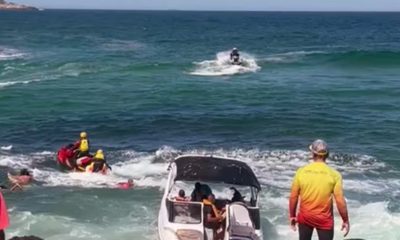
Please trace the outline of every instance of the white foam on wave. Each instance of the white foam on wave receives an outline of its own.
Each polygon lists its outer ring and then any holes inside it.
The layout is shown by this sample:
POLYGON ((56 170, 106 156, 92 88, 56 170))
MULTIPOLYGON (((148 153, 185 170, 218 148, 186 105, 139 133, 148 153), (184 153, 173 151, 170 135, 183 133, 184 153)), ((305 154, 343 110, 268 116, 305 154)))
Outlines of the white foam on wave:
POLYGON ((31 167, 32 163, 32 159, 25 155, 19 154, 17 155, 0 155, 0 166, 4 167, 15 168, 27 168, 31 167))
MULTIPOLYGON (((398 230, 400 226, 400 214, 388 211, 387 202, 376 202, 364 204, 357 202, 348 201, 349 216, 351 225, 351 229, 349 234, 346 238, 350 239, 355 238, 359 239, 390 240, 400 239, 400 233, 398 230)), ((288 212, 287 208, 288 204, 288 198, 281 197, 279 198, 263 198, 262 204, 263 208, 273 209, 276 217, 269 217, 269 219, 275 227, 278 235, 277 239, 281 240, 288 239, 295 239, 298 237, 298 233, 291 230, 287 223, 287 218, 288 212)), ((335 240, 339 240, 343 239, 343 234, 340 229, 342 221, 336 209, 335 210, 335 240)), ((271 209, 268 215, 272 215, 272 210, 271 209)), ((317 239, 316 232, 313 239, 317 239)))
POLYGON ((27 84, 37 82, 43 81, 39 79, 34 79, 34 80, 18 81, 12 81, 4 82, 0 82, 0 89, 3 88, 15 85, 23 84, 27 84))
POLYGON ((206 76, 218 76, 233 75, 238 74, 255 72, 261 69, 261 67, 257 65, 256 58, 249 54, 241 51, 241 58, 244 65, 232 65, 230 62, 230 51, 226 51, 217 53, 215 60, 207 60, 200 62, 195 62, 196 67, 194 71, 190 72, 191 75, 206 76))
MULTIPOLYGON (((35 178, 46 185, 51 186, 107 187, 111 187, 121 181, 126 181, 127 178, 133 178, 138 186, 143 187, 164 187, 164 181, 167 177, 167 169, 170 161, 180 154, 211 155, 239 159, 245 162, 253 169, 262 185, 279 189, 289 189, 295 170, 307 164, 310 160, 310 154, 306 151, 296 150, 292 151, 284 150, 272 150, 274 151, 254 149, 249 150, 237 149, 230 150, 218 149, 213 151, 197 149, 183 152, 169 147, 163 147, 153 153, 141 153, 130 150, 110 153, 110 158, 114 159, 112 166, 113 170, 111 174, 106 176, 98 174, 93 179, 89 174, 75 173, 65 173, 57 171, 53 169, 36 169, 34 172, 35 178)), ((378 177, 366 179, 361 182, 353 178, 349 179, 345 176, 357 173, 361 177, 363 174, 380 171, 386 167, 384 163, 380 162, 369 156, 359 155, 344 155, 341 157, 334 157, 337 155, 332 154, 334 160, 328 160, 329 164, 340 171, 344 176, 344 183, 348 190, 356 192, 371 193, 381 193, 385 191, 391 191, 400 186, 400 182, 393 178, 389 183, 387 178, 382 179, 378 177), (350 161, 342 160, 346 158, 353 159, 350 161)), ((55 158, 54 153, 47 151, 25 155, 21 154, 7 155, 0 155, 0 166, 4 166, 13 168, 34 167, 39 163, 47 160, 55 158)))
POLYGON ((28 54, 19 51, 19 50, 11 48, 1 47, 0 45, 0 61, 14 60, 17 59, 25 58, 27 55, 28 54))
MULTIPOLYGON (((13 211, 11 214, 12 224, 7 230, 7 237, 34 235, 39 236, 47 240, 61 240, 84 239, 109 240, 124 239, 132 239, 132 236, 136 236, 140 239, 146 239, 153 240, 157 238, 148 232, 153 228, 148 224, 143 224, 143 218, 147 223, 149 220, 147 215, 140 218, 133 219, 129 213, 118 218, 112 218, 112 221, 108 221, 106 215, 100 222, 97 219, 93 222, 86 221, 69 217, 54 215, 47 213, 34 213, 27 211, 13 211), (141 221, 138 224, 135 220, 141 221)), ((102 210, 98 207, 97 211, 101 212, 102 210)), ((144 214, 142 210, 139 214, 144 214)), ((74 206, 67 206, 71 208, 74 206)))
POLYGON ((104 174, 94 174, 78 172, 64 172, 54 171, 54 169, 49 169, 45 170, 41 169, 33 169, 33 175, 36 181, 43 182, 45 186, 61 186, 70 187, 95 188, 115 188, 118 182, 126 181, 126 179, 112 174, 102 175, 104 174))
POLYGON ((40 82, 44 81, 48 81, 57 80, 64 77, 78 77, 83 74, 87 74, 99 71, 99 69, 82 64, 76 63, 66 63, 57 68, 45 71, 41 71, 36 73, 21 76, 16 79, 13 78, 12 81, 8 81, 0 82, 0 89, 16 85, 23 85, 40 82), (24 79, 29 78, 29 81, 24 79))
POLYGON ((0 149, 6 151, 8 151, 12 150, 13 146, 11 145, 7 145, 9 146, 1 146, 1 148, 0 149))
POLYGON ((0 166, 18 169, 27 168, 31 169, 35 180, 46 186, 57 186, 91 188, 115 188, 118 182, 126 182, 128 178, 133 178, 137 187, 163 187, 162 179, 165 178, 165 173, 168 165, 165 163, 151 163, 154 159, 154 155, 149 154, 137 153, 134 151, 124 151, 122 155, 123 160, 111 165, 112 170, 108 175, 98 174, 93 174, 77 172, 63 172, 53 168, 37 168, 37 164, 46 161, 50 159, 54 159, 54 167, 56 164, 54 153, 47 151, 35 153, 27 155, 17 154, 19 155, 0 155, 0 166))

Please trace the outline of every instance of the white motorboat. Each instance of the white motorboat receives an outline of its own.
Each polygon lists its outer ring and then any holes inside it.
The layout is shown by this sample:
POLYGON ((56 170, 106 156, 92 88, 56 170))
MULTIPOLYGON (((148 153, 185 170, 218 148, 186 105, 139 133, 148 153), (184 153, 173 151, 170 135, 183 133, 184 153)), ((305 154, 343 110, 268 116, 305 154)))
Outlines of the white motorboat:
POLYGON ((263 239, 260 221, 260 213, 258 199, 258 194, 261 189, 260 185, 254 173, 246 163, 238 160, 209 156, 203 156, 185 155, 177 158, 170 164, 169 171, 169 175, 160 208, 158 220, 158 230, 160 240, 213 240, 213 230, 206 227, 205 222, 207 219, 204 212, 206 206, 204 202, 192 199, 178 200, 176 196, 179 189, 188 188, 193 189, 194 183, 199 182, 204 185, 209 184, 214 184, 213 193, 216 197, 216 201, 215 205, 224 210, 224 219, 219 231, 224 233, 218 237, 224 240, 258 240, 263 239), (232 187, 238 188, 243 192, 247 190, 246 196, 239 201, 222 197, 226 192, 225 190, 232 187), (248 202, 246 197, 249 197, 248 202))

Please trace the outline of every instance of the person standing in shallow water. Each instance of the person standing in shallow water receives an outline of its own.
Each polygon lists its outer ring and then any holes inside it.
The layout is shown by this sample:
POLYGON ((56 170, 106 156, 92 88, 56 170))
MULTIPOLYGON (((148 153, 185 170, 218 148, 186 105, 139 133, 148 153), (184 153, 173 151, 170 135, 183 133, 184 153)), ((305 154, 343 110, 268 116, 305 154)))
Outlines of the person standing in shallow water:
POLYGON ((299 237, 300 240, 311 240, 314 228, 318 234, 319 240, 333 240, 334 232, 333 205, 333 198, 335 198, 337 207, 343 221, 342 226, 345 237, 349 233, 350 227, 346 202, 344 197, 342 185, 342 178, 341 174, 327 165, 326 160, 329 154, 328 147, 324 140, 317 139, 309 147, 313 155, 313 162, 297 170, 293 180, 289 202, 289 208, 290 226, 295 232, 298 223, 299 237), (297 204, 300 197, 300 208, 297 214, 297 204))
POLYGON ((9 225, 9 220, 7 208, 5 201, 1 192, 0 193, 0 240, 5 240, 5 230, 9 225))

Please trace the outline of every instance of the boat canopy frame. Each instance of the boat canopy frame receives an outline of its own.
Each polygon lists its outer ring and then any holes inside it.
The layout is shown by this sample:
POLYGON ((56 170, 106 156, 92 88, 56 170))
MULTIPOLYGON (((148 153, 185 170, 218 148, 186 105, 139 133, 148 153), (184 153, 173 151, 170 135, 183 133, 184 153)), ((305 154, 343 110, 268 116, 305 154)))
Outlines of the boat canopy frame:
POLYGON ((175 165, 175 171, 174 181, 190 181, 222 183, 243 186, 249 186, 254 188, 259 192, 261 189, 260 183, 252 170, 246 163, 238 160, 211 156, 181 156, 172 161, 175 165))

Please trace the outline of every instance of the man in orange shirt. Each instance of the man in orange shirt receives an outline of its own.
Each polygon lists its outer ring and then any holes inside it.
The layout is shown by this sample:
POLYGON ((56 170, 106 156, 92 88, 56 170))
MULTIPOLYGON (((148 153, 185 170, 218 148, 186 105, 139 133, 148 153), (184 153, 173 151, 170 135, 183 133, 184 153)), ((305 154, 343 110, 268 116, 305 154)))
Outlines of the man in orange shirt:
POLYGON ((326 163, 329 153, 327 145, 323 140, 315 140, 309 148, 313 155, 313 162, 303 167, 298 169, 293 180, 289 203, 290 226, 296 232, 296 225, 298 222, 299 236, 299 240, 311 240, 314 228, 317 229, 319 240, 332 240, 334 233, 333 210, 333 198, 335 198, 336 204, 343 221, 342 228, 345 232, 344 237, 348 234, 350 227, 346 203, 343 192, 342 183, 342 177, 340 173, 329 167, 326 163), (298 214, 297 212, 297 205, 300 197, 300 206, 298 214))
POLYGON ((4 230, 9 226, 9 220, 7 208, 5 201, 1 192, 0 193, 0 240, 5 240, 5 234, 4 230))

